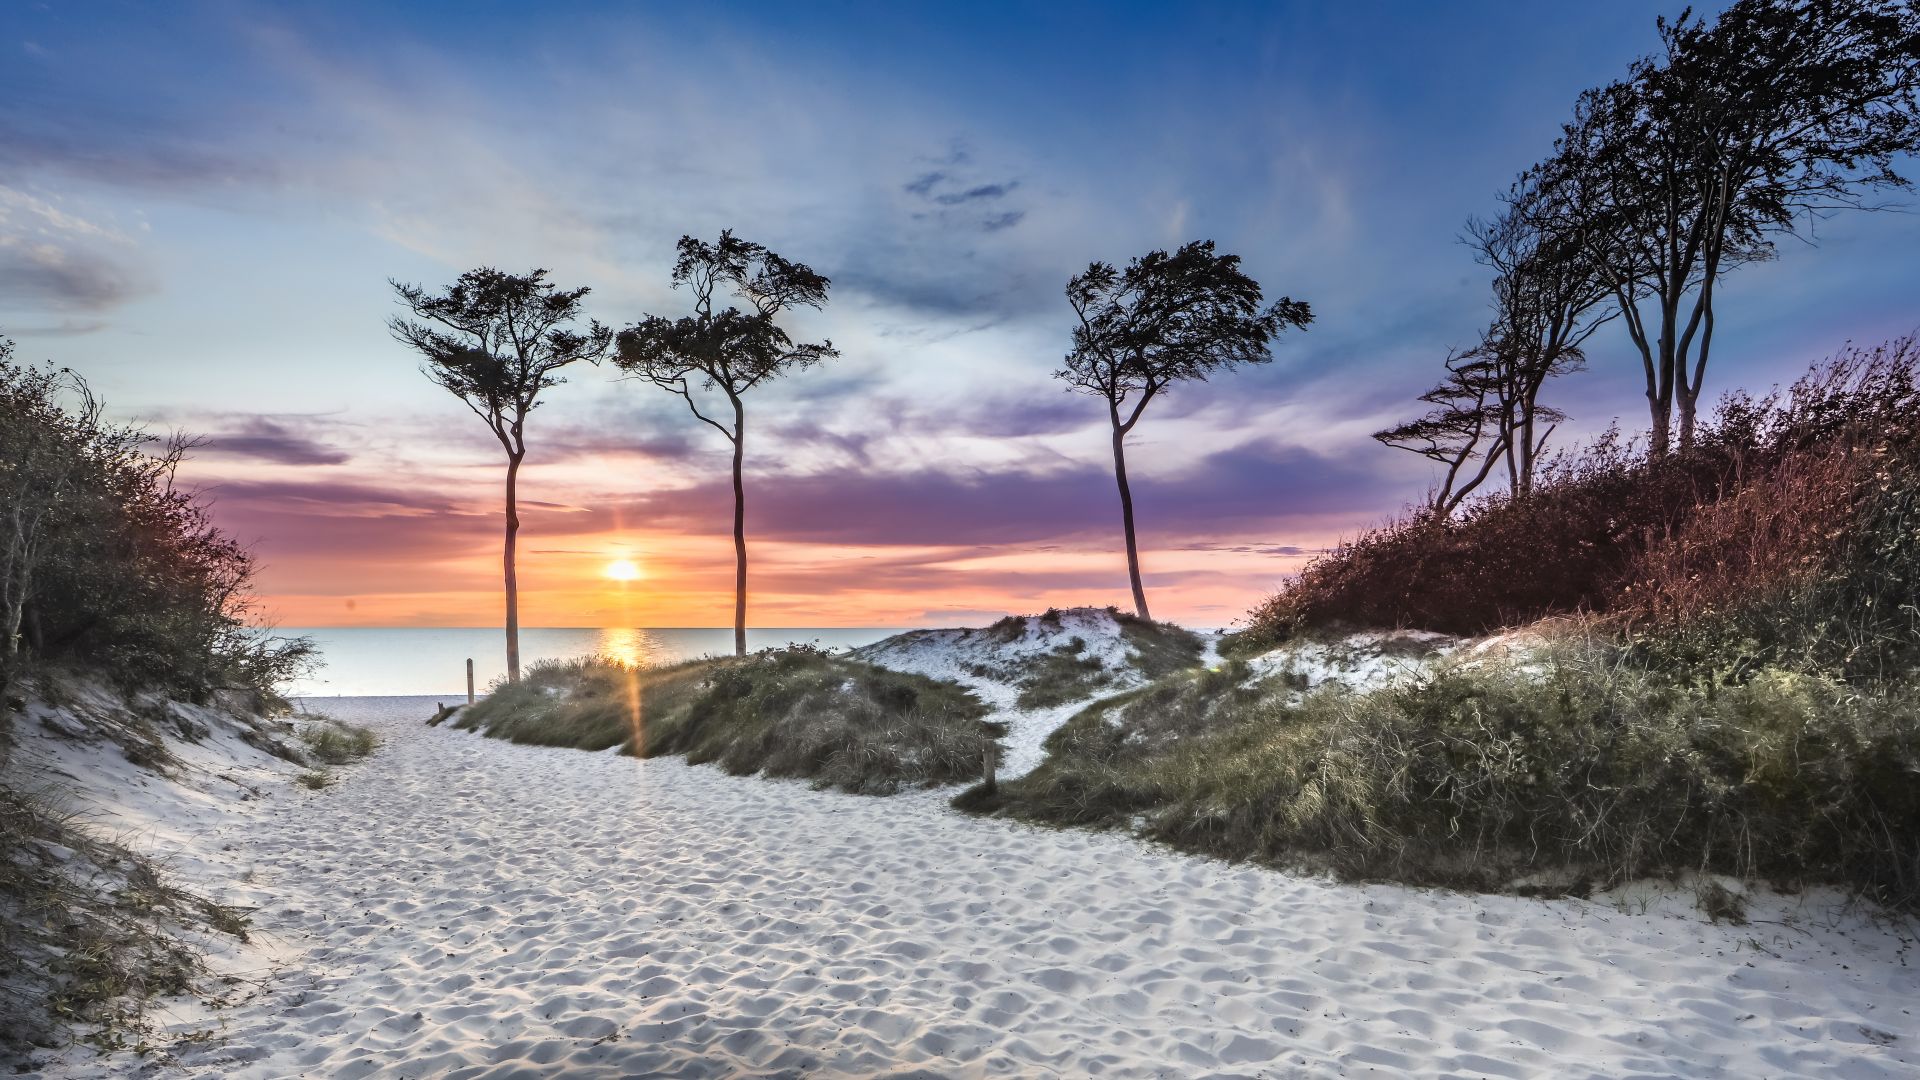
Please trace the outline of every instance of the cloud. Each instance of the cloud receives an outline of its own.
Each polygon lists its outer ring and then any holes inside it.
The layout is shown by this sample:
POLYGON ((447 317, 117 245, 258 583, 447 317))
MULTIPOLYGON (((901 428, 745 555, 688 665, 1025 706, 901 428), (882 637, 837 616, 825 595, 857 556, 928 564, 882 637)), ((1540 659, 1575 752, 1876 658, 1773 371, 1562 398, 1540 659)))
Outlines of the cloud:
MULTIPOLYGON (((807 473, 776 472, 749 477, 746 497, 749 529, 758 540, 876 546, 1010 545, 1068 541, 1113 531, 1117 516, 1114 480, 1105 467, 1085 464, 1050 472, 926 467, 884 473, 858 463, 807 473)), ((1269 531, 1295 518, 1371 511, 1398 482, 1294 447, 1249 442, 1205 457, 1168 476, 1142 476, 1132 484, 1142 532, 1161 544, 1228 532, 1269 531)), ((647 522, 652 529, 696 535, 720 528, 732 509, 728 478, 712 476, 686 486, 650 492, 627 500, 581 499, 591 512, 542 521, 542 529, 584 534, 606 530, 613 519, 647 522)))
POLYGON ((111 324, 99 319, 63 319, 60 323, 53 325, 30 325, 7 328, 7 333, 20 338, 56 338, 77 337, 96 333, 107 328, 111 324))
POLYGON ((244 422, 234 430, 208 436, 198 452, 203 457, 247 459, 289 465, 337 465, 350 461, 350 454, 320 442, 311 436, 292 429, 287 423, 266 417, 257 417, 244 422))
POLYGON ((0 109, 0 181, 18 181, 32 174, 55 172, 84 180, 205 197, 218 190, 251 188, 277 183, 285 177, 272 154, 246 156, 219 149, 165 118, 102 111, 63 116, 59 126, 46 123, 39 117, 0 109))
POLYGON ((0 184, 0 306, 97 312, 110 309, 150 290, 145 273, 128 258, 133 246, 121 233, 26 192, 0 184))

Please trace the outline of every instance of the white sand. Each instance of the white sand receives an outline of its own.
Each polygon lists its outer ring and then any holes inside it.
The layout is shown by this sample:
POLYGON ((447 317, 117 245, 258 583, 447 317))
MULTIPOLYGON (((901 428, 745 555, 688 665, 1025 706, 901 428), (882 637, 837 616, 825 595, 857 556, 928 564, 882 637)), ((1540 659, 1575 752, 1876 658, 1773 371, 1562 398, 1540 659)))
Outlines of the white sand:
MULTIPOLYGON (((1831 926, 1710 926, 1689 913, 1624 914, 1603 905, 1344 886, 1166 853, 1118 836, 1027 828, 955 815, 938 792, 876 800, 658 761, 511 745, 421 724, 428 699, 347 699, 328 708, 381 729, 387 745, 324 792, 292 787, 181 826, 187 845, 226 855, 226 894, 261 898, 257 924, 273 929, 283 964, 250 999, 214 1014, 218 1038, 173 1046, 156 1074, 218 1077, 1035 1076, 1911 1077, 1920 1074, 1920 975, 1896 936, 1848 915, 1831 926)), ((138 1074, 140 1059, 127 1056, 53 1070, 59 1076, 138 1074)), ((182 1011, 175 1036, 208 1029, 206 1015, 182 1011)), ((1756 918, 1781 920, 1785 901, 1767 901, 1756 918)))

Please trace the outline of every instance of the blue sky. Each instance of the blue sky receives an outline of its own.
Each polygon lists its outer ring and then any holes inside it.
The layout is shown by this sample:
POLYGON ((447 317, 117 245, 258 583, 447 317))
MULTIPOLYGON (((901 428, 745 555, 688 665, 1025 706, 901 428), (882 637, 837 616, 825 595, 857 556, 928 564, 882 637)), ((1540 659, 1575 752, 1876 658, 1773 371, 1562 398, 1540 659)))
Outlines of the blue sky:
MULTIPOLYGON (((833 337, 844 358, 756 401, 755 477, 770 494, 749 512, 765 544, 767 622, 928 621, 1002 609, 1124 599, 1099 410, 1048 379, 1068 341, 1062 285, 1078 268, 1197 238, 1213 238, 1269 288, 1313 303, 1316 325, 1278 343, 1275 363, 1159 402, 1133 438, 1156 611, 1208 624, 1229 621, 1317 548, 1419 498, 1426 467, 1365 437, 1409 412, 1449 347, 1470 342, 1486 313, 1487 279, 1455 237, 1518 170, 1544 155, 1579 90, 1612 78, 1653 45, 1657 4, 1047 5, 258 4, 12 3, 0 21, 0 325, 28 356, 75 366, 125 414, 213 436, 195 469, 233 529, 259 544, 271 607, 296 621, 483 622, 496 466, 486 435, 385 336, 389 277, 440 285, 470 266, 549 267, 560 282, 593 286, 593 313, 614 324, 679 307, 665 280, 675 239, 731 227, 833 277, 833 302, 799 329, 833 337)), ((725 588, 728 548, 708 517, 725 461, 674 400, 586 370, 544 410, 532 440, 551 546, 549 623, 612 618, 577 581, 599 555, 629 548, 660 567, 660 618, 690 619, 725 588)), ((1712 388, 1768 384, 1850 340, 1874 342, 1920 325, 1920 217, 1840 216, 1723 287, 1712 388)), ((1609 327, 1590 345, 1591 370, 1550 392, 1581 432, 1640 421, 1636 359, 1609 327)))

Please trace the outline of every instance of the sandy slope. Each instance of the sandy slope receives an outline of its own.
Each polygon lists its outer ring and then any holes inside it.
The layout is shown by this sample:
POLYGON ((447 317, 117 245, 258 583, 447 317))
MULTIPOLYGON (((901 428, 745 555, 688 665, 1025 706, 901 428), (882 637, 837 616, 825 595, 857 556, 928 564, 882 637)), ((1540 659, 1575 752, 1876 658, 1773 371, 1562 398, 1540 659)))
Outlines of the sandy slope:
MULTIPOLYGON (((422 699, 362 699, 329 706, 383 729, 387 746, 322 793, 290 787, 243 805, 196 844, 229 853, 247 891, 276 898, 258 915, 293 959, 253 1000, 219 1014, 223 1039, 173 1046, 174 1065, 141 1067, 132 1057, 55 1073, 257 1077, 698 1076, 1915 1076, 1920 1069, 1920 957, 1908 968, 1895 937, 1848 919, 1837 928, 1715 927, 1690 917, 1622 914, 1603 906, 1341 886, 1173 855, 1115 836, 1039 830, 955 816, 936 793, 878 799, 816 793, 799 784, 727 777, 714 768, 514 745, 421 725, 422 699)), ((183 1017, 179 1034, 206 1028, 204 1018, 183 1017)))

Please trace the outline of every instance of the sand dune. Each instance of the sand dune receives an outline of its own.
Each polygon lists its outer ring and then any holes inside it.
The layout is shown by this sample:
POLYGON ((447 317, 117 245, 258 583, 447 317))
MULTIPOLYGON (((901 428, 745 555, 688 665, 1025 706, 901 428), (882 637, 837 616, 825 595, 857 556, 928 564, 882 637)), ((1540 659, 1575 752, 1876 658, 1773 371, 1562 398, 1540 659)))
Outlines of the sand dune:
MULTIPOLYGON (((228 894, 258 899, 282 966, 235 1007, 174 1018, 177 1038, 217 1027, 217 1038, 168 1046, 160 1064, 127 1056, 54 1070, 53 1075, 175 1075, 236 1077, 995 1076, 1552 1076, 1906 1077, 1920 1074, 1920 967, 1908 967, 1897 937, 1851 917, 1830 926, 1712 926, 1690 914, 1624 914, 1603 905, 1345 886, 1174 855, 1117 836, 1049 831, 956 816, 935 792, 879 800, 814 792, 802 785, 728 777, 714 768, 518 746, 423 725, 419 698, 327 702, 342 717, 379 726, 387 744, 328 791, 284 790, 238 807, 195 843, 228 856, 228 894)), ((1757 919, 1782 918, 1779 901, 1756 907, 1757 919)))

